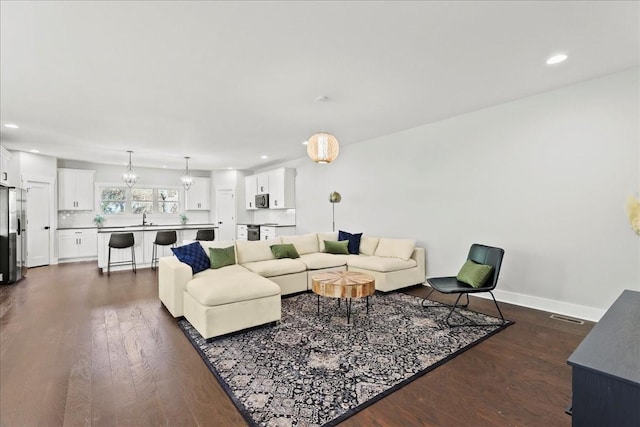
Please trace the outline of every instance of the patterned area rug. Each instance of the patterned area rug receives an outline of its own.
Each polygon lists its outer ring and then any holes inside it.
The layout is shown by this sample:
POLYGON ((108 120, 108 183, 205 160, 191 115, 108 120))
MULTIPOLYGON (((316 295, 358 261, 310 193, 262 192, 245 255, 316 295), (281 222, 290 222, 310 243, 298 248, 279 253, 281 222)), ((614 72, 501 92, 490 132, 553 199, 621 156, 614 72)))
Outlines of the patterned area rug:
POLYGON ((346 321, 345 304, 333 299, 320 298, 320 316, 317 312, 317 295, 308 293, 282 299, 282 319, 279 324, 260 327, 216 339, 208 344, 185 318, 180 321, 180 326, 249 424, 259 426, 333 426, 511 324, 500 325, 500 319, 470 311, 463 311, 468 319, 458 318, 451 320, 494 324, 496 326, 448 328, 444 322, 449 308, 434 302, 429 303, 435 308, 426 309, 421 306, 421 298, 400 293, 377 294, 369 298, 370 308, 367 315, 365 300, 353 300, 350 325, 346 321))

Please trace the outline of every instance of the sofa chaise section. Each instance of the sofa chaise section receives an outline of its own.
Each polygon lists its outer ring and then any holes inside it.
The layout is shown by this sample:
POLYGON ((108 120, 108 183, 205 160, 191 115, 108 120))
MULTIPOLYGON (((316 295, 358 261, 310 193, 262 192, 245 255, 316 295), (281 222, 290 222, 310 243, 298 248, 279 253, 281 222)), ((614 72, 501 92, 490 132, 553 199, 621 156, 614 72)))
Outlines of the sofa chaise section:
POLYGON ((281 316, 281 304, 280 287, 274 282, 237 265, 233 265, 213 270, 208 270, 201 275, 189 281, 184 292, 184 316, 204 338, 211 338, 244 329, 280 320, 281 316))

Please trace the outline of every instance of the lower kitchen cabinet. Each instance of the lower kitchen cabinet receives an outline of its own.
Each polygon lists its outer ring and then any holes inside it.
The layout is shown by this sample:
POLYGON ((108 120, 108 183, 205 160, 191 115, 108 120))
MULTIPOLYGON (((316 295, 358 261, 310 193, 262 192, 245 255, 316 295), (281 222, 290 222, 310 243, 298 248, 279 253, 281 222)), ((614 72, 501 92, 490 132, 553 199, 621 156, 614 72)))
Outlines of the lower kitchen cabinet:
POLYGON ((260 240, 266 240, 275 239, 276 237, 290 235, 295 235, 295 226, 260 226, 260 240))
POLYGON ((98 249, 97 244, 98 238, 96 229, 72 229, 68 230, 58 230, 58 256, 59 262, 66 262, 90 259, 95 259, 98 254, 98 249))
POLYGON ((248 238, 247 229, 247 225, 237 225, 237 240, 247 240, 248 238))

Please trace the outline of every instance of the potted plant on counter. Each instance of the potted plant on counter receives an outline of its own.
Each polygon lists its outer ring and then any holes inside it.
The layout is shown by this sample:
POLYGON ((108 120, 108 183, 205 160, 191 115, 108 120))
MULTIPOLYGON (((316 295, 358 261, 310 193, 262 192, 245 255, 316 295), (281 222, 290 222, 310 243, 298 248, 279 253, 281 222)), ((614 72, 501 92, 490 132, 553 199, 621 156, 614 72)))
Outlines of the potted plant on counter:
POLYGON ((105 219, 102 215, 98 214, 94 217, 93 222, 98 226, 96 227, 101 228, 103 225, 105 221, 105 219))
POLYGON ((185 213, 181 213, 180 216, 180 221, 183 225, 187 223, 188 219, 188 218, 185 213))

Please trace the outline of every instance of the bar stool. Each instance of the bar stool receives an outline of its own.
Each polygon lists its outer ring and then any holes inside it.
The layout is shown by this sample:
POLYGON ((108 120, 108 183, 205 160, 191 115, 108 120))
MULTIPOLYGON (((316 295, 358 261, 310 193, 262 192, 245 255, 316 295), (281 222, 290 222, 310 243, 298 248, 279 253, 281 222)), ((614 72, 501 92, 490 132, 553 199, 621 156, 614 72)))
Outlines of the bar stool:
POLYGON ((112 233, 109 240, 108 263, 107 271, 108 277, 110 274, 110 267, 113 265, 123 265, 132 264, 133 272, 136 273, 135 253, 134 244, 135 246, 134 233, 112 233), (131 247, 131 260, 127 261, 121 261, 111 262, 111 249, 125 249, 131 247))
POLYGON ((215 237, 215 229, 211 228, 213 229, 204 229, 198 230, 196 236, 196 240, 201 241, 213 241, 215 237))
POLYGON ((177 234, 175 230, 170 231, 158 231, 156 234, 155 240, 153 243, 151 266, 152 270, 157 269, 158 260, 157 251, 157 245, 166 246, 170 246, 175 247, 177 240, 177 234))

